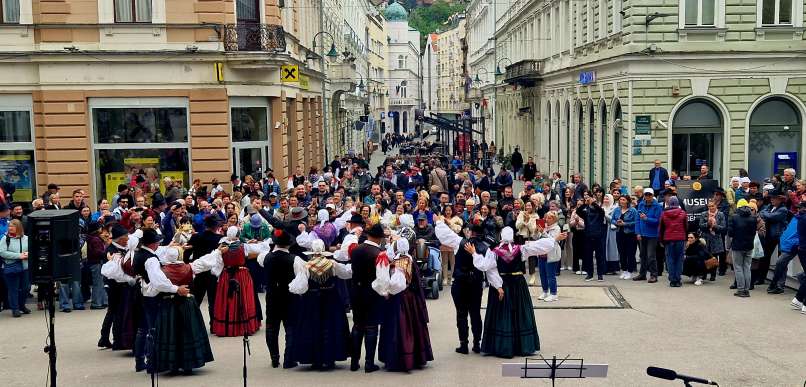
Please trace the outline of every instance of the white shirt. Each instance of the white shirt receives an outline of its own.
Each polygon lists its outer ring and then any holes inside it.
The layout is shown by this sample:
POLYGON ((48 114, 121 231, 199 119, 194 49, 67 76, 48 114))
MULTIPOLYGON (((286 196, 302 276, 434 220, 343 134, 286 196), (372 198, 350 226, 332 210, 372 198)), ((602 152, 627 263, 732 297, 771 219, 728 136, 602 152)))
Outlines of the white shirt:
MULTIPOLYGON (((178 290, 178 286, 173 285, 161 269, 161 265, 159 260, 155 255, 147 259, 145 263, 145 268, 150 282, 142 284, 142 294, 146 297, 154 297, 162 293, 176 293, 178 290)), ((152 253, 157 254, 152 250, 144 246, 141 248, 152 253)))
MULTIPOLYGON (((290 293, 301 295, 308 291, 309 271, 306 265, 306 262, 299 257, 295 257, 294 266, 295 278, 288 285, 290 293)), ((345 279, 352 279, 352 273, 351 264, 344 264, 337 262, 333 262, 333 272, 338 278, 345 279)))

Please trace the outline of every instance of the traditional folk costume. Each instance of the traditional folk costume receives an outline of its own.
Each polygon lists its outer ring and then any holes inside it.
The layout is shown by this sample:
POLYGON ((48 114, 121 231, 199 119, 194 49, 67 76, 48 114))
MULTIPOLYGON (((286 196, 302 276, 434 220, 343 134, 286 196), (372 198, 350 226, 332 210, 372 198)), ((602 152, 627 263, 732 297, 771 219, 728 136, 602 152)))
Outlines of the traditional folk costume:
POLYGON ((214 250, 209 254, 201 257, 192 263, 194 272, 203 272, 209 270, 218 277, 214 311, 211 324, 211 333, 221 337, 229 337, 251 335, 260 329, 259 309, 255 291, 250 273, 246 267, 245 248, 238 238, 238 228, 233 226, 228 228, 226 237, 221 239, 220 244, 227 246, 227 251, 222 254, 221 249, 214 250))
POLYGON ((346 360, 350 353, 350 333, 344 305, 335 286, 339 279, 350 279, 352 275, 351 265, 337 262, 331 259, 332 253, 325 251, 325 243, 320 240, 313 240, 311 251, 304 253, 310 257, 307 262, 299 257, 295 257, 294 264, 295 279, 289 284, 289 291, 294 294, 301 295, 300 301, 291 307, 296 317, 294 327, 295 334, 291 355, 294 361, 303 364, 310 364, 315 368, 333 369, 335 362, 346 360))
MULTIPOLYGON (((351 362, 351 371, 357 371, 360 367, 361 347, 363 342, 366 351, 365 366, 365 372, 370 373, 380 369, 374 362, 378 338, 379 327, 383 319, 383 313, 386 309, 386 301, 384 297, 388 294, 383 278, 378 277, 378 273, 385 273, 388 278, 388 258, 377 243, 368 240, 352 250, 349 254, 352 263, 353 275, 351 286, 351 299, 353 311, 353 328, 351 334, 352 347, 351 362)), ((369 228, 368 235, 373 238, 384 238, 384 232, 380 223, 369 228)))
POLYGON ((101 273, 104 277, 109 301, 108 306, 101 330, 101 338, 98 343, 98 347, 110 347, 114 350, 129 350, 133 348, 136 331, 136 323, 137 319, 134 314, 139 309, 135 306, 140 304, 137 298, 139 293, 135 287, 135 275, 132 269, 133 252, 140 240, 135 236, 130 236, 124 247, 118 241, 122 242, 121 237, 128 235, 128 231, 119 225, 112 228, 112 237, 113 241, 107 248, 108 261, 101 266, 101 273), (125 272, 123 266, 124 256, 127 263, 125 272), (109 341, 111 330, 112 342, 109 341))
POLYGON ((453 248, 455 255, 455 267, 453 273, 453 283, 451 287, 451 292, 457 315, 456 319, 460 345, 455 351, 464 354, 468 354, 468 316, 472 327, 473 341, 472 351, 478 354, 481 350, 480 345, 482 333, 482 323, 480 311, 484 277, 483 273, 479 270, 475 257, 466 250, 465 246, 468 242, 476 248, 476 255, 484 256, 488 251, 488 246, 483 239, 483 227, 478 224, 469 224, 471 231, 475 235, 469 239, 462 238, 450 229, 448 225, 441 221, 438 221, 435 229, 435 233, 441 244, 453 248))
POLYGON ((294 268, 295 256, 290 253, 289 248, 293 242, 290 234, 282 229, 276 228, 273 233, 273 242, 276 247, 271 252, 265 251, 258 255, 258 263, 265 268, 267 281, 266 300, 266 341, 270 354, 272 367, 276 368, 280 364, 279 341, 278 343, 280 326, 282 322, 285 333, 286 344, 283 359, 283 368, 294 368, 297 364, 291 356, 291 350, 294 345, 294 323, 290 310, 291 305, 298 302, 299 297, 289 292, 289 285, 295 278, 294 268))
POLYGON ((503 258, 490 251, 483 255, 473 254, 474 264, 485 273, 490 286, 485 325, 483 352, 501 357, 527 356, 540 349, 539 338, 535 322, 531 300, 523 274, 524 261, 533 256, 546 255, 550 253, 559 254, 560 246, 554 238, 543 238, 536 241, 528 241, 519 249, 520 256, 511 254, 515 248, 509 247, 503 258), (498 289, 504 289, 503 298, 499 299, 498 289))
MULTIPOLYGON (((185 297, 169 293, 159 293, 162 300, 155 324, 156 364, 153 369, 157 372, 169 371, 176 372, 181 370, 188 374, 194 369, 202 367, 208 362, 213 362, 213 356, 202 314, 192 295, 185 297)), ((190 286, 193 281, 193 272, 191 265, 178 261, 179 251, 174 247, 162 247, 158 253, 162 271, 173 286, 190 286)))
POLYGON ((430 361, 434 361, 428 326, 429 319, 423 290, 420 285, 419 269, 409 254, 409 244, 407 239, 401 237, 395 244, 396 255, 391 249, 387 249, 387 255, 396 256, 392 262, 394 268, 390 270, 388 290, 389 297, 387 312, 380 332, 379 360, 385 364, 385 368, 390 371, 406 371, 423 368, 430 361))
POLYGON ((490 283, 484 326, 484 333, 481 349, 483 353, 506 358, 530 355, 539 349, 539 340, 529 288, 524 277, 526 255, 522 255, 521 246, 512 244, 512 229, 508 227, 502 231, 503 242, 495 248, 491 249, 492 258, 484 257, 485 268, 491 268, 487 272, 487 277, 490 283), (497 289, 503 287, 504 291, 503 300, 499 300, 497 289))

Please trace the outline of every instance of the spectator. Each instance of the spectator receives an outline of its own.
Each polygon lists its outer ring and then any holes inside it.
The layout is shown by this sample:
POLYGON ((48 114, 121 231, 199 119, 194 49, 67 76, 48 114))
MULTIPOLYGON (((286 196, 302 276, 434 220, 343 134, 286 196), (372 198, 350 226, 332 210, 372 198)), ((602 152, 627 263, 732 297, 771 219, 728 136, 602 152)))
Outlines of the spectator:
POLYGON ((535 178, 537 174, 537 168, 532 156, 529 156, 527 163, 523 167, 523 180, 528 182, 532 182, 535 178))
POLYGON ((746 200, 738 200, 736 214, 730 217, 728 224, 728 236, 732 238, 731 247, 734 268, 736 273, 736 284, 737 290, 733 295, 739 297, 750 297, 749 291, 751 284, 751 263, 752 259, 751 254, 758 224, 756 216, 752 214, 750 209, 746 200))
POLYGON ((656 252, 658 241, 658 226, 662 211, 662 206, 654 199, 654 192, 652 188, 645 188, 643 197, 637 208, 639 218, 636 229, 637 237, 639 245, 641 265, 639 275, 633 278, 634 281, 641 281, 646 280, 650 283, 656 283, 658 271, 657 265, 656 252), (649 273, 649 277, 647 280, 647 273, 649 273))
POLYGON ((718 258, 719 262, 718 268, 712 269, 710 273, 710 281, 714 281, 718 270, 719 276, 724 276, 727 268, 726 252, 724 238, 727 228, 727 218, 724 213, 718 210, 715 201, 712 200, 708 203, 706 212, 699 217, 699 229, 706 244, 704 244, 710 255, 718 258))
POLYGON ((698 180, 712 179, 713 178, 710 172, 709 168, 707 164, 704 164, 700 166, 700 175, 698 176, 698 180))
POLYGON ((91 275, 92 288, 91 295, 91 309, 103 309, 107 307, 108 302, 104 285, 104 279, 101 273, 101 265, 106 262, 106 247, 103 241, 100 237, 101 228, 101 224, 97 222, 92 222, 87 226, 86 245, 86 265, 88 265, 91 275))
POLYGON ((783 174, 783 178, 780 184, 780 188, 779 190, 785 193, 792 192, 790 191, 795 191, 796 170, 792 168, 785 169, 783 174))
MULTIPOLYGON (((801 216, 800 211, 789 223, 781 236, 779 247, 780 255, 777 260, 773 277, 767 290, 771 294, 780 294, 784 292, 785 281, 789 263, 797 255, 802 267, 806 267, 806 254, 799 254, 798 249, 799 244, 798 225, 801 216)), ((806 202, 800 207, 806 209, 806 202)))
POLYGON ((784 204, 785 197, 783 192, 777 190, 769 191, 767 196, 770 202, 762 207, 758 216, 764 221, 766 233, 761 240, 764 252, 764 256, 759 260, 757 269, 753 271, 752 282, 755 285, 764 285, 767 276, 772 256, 778 246, 781 236, 786 228, 789 215, 789 211, 784 204))
MULTIPOLYGON (((3 275, 7 289, 8 299, 8 307, 11 309, 13 317, 17 318, 24 314, 30 314, 31 312, 25 305, 30 289, 28 269, 28 238, 25 234, 23 224, 17 219, 9 221, 7 230, 2 238, 0 238, 0 256, 3 260, 3 275)), ((6 206, 6 203, 0 203, 0 206, 6 206)))
POLYGON ((512 154, 510 161, 514 177, 516 178, 518 177, 518 173, 521 169, 523 165, 523 157, 519 151, 519 147, 515 147, 515 149, 512 154))
POLYGON ((702 280, 708 273, 705 266, 705 261, 709 259, 712 256, 707 249, 704 241, 696 236, 694 233, 688 233, 685 248, 685 257, 683 263, 683 270, 682 274, 691 277, 693 283, 697 286, 702 285, 702 280))
POLYGON ((659 224, 659 237, 665 245, 666 263, 669 274, 670 287, 678 287, 682 286, 681 274, 683 267, 683 262, 686 238, 687 220, 687 215, 680 207, 678 198, 673 196, 668 199, 667 207, 663 212, 659 224))
POLYGON ((626 196, 621 196, 618 200, 618 206, 613 210, 613 214, 611 220, 611 225, 617 226, 616 240, 616 244, 618 248, 620 264, 622 270, 621 279, 628 280, 632 278, 632 273, 636 272, 636 259, 635 259, 637 244, 635 229, 638 218, 638 213, 631 205, 631 200, 626 196))
POLYGON ((607 229, 605 211, 594 197, 587 195, 585 200, 587 205, 584 218, 585 228, 586 247, 583 259, 583 271, 587 273, 585 281, 593 281, 594 257, 596 262, 597 281, 604 281, 604 275, 607 271, 605 254, 607 229))
POLYGON ((654 168, 649 171, 649 178, 650 186, 654 191, 657 194, 663 189, 663 185, 665 181, 669 180, 670 177, 668 171, 664 168, 662 166, 661 160, 657 159, 654 162, 654 168))

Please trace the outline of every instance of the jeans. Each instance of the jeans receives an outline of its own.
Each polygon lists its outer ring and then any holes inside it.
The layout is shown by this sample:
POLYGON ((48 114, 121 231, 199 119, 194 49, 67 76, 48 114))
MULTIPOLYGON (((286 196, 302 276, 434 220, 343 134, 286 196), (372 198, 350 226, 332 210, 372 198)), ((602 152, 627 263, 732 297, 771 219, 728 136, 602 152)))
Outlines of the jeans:
POLYGON ((806 268, 806 254, 802 255, 795 252, 782 252, 776 261, 774 275, 768 288, 784 288, 788 269, 789 262, 797 255, 802 267, 806 268))
POLYGON ((668 272, 669 281, 672 283, 677 283, 681 282, 681 277, 683 265, 684 249, 684 241, 670 241, 665 243, 666 264, 668 272))
POLYGON ((651 276, 656 277, 658 272, 657 269, 656 252, 657 242, 657 238, 649 237, 642 237, 639 241, 640 257, 640 275, 645 277, 648 271, 651 276))
POLYGON ((549 262, 544 258, 539 258, 537 261, 541 284, 542 289, 544 293, 549 293, 552 295, 557 295, 557 284, 556 277, 558 262, 549 262))
POLYGON ((72 298, 72 309, 83 309, 84 307, 79 281, 71 281, 67 283, 61 283, 59 290, 59 297, 60 307, 62 310, 71 309, 71 305, 70 302, 72 298))
POLYGON ((619 253, 621 267, 623 270, 631 273, 636 271, 636 261, 635 257, 637 245, 636 234, 628 234, 621 232, 617 232, 617 246, 619 253))
POLYGON ((438 248, 429 247, 429 267, 435 272, 441 271, 441 265, 440 252, 438 248))
POLYGON ((751 274, 751 267, 752 261, 751 254, 752 250, 742 251, 733 250, 732 254, 736 280, 737 290, 742 291, 749 291, 752 277, 751 274))
POLYGON ((605 247, 606 239, 597 237, 586 237, 585 255, 583 263, 583 271, 587 272, 587 277, 592 277, 594 268, 593 265, 595 255, 596 262, 596 271, 598 278, 602 278, 606 271, 605 252, 605 247))
POLYGON ((101 273, 101 264, 93 264, 89 266, 91 274, 92 282, 92 286, 91 299, 93 307, 100 307, 108 305, 108 300, 105 287, 104 289, 104 279, 101 273))
POLYGON ((4 276, 7 288, 8 306, 12 311, 18 311, 25 307, 25 303, 30 289, 30 284, 28 270, 23 270, 22 272, 16 273, 5 273, 4 276))

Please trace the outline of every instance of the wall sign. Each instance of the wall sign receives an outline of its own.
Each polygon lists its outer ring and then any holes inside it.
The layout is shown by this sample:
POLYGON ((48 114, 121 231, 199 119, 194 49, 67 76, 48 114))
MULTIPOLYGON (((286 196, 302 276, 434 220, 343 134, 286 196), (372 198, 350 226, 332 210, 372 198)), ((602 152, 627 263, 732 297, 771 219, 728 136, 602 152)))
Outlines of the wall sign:
POLYGON ((652 118, 651 115, 636 115, 635 118, 635 135, 646 135, 650 134, 651 128, 651 122, 652 118))
POLYGON ((594 71, 588 71, 584 72, 579 73, 579 83, 583 85, 586 85, 591 84, 596 82, 596 72, 594 71))

